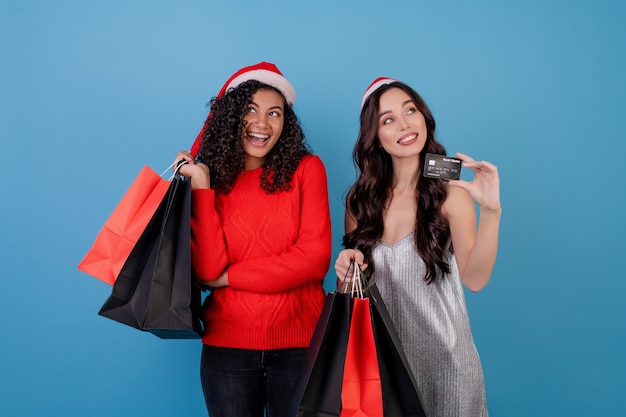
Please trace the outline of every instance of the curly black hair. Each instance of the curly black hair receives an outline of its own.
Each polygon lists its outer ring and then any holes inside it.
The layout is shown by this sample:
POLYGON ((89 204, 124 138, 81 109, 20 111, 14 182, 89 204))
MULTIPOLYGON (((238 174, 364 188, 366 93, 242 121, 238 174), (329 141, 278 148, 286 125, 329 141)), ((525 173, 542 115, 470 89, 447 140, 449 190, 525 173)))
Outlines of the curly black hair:
MULTIPOLYGON (((399 88, 407 93, 425 119, 427 128, 427 138, 420 156, 420 166, 424 165, 425 153, 446 154, 444 146, 435 140, 435 121, 429 108, 419 94, 402 82, 394 82, 377 89, 366 101, 360 114, 360 129, 358 138, 353 151, 353 161, 359 174, 357 180, 348 191, 346 202, 346 209, 356 222, 357 228, 343 236, 343 246, 347 248, 356 248, 363 252, 366 262, 374 268, 371 258, 373 248, 382 238, 384 226, 383 216, 385 205, 389 201, 392 182, 392 165, 390 156, 380 144, 380 140, 377 135, 378 111, 380 96, 390 88, 399 88)), ((444 253, 450 237, 449 225, 440 211, 447 195, 444 183, 437 179, 419 177, 416 193, 417 206, 415 238, 416 249, 426 266, 426 273, 424 279, 427 283, 432 283, 440 276, 439 272, 449 273, 450 268, 444 253)))
POLYGON ((280 91, 271 86, 256 80, 249 80, 230 90, 221 97, 213 97, 210 102, 210 112, 205 122, 204 131, 197 160, 209 166, 211 185, 214 190, 224 193, 230 192, 238 174, 244 170, 244 151, 242 141, 242 134, 245 123, 244 118, 246 111, 252 100, 252 96, 259 90, 273 90, 282 95, 284 102, 284 123, 282 132, 277 142, 265 158, 260 186, 264 190, 269 193, 290 189, 290 183, 293 175, 303 157, 311 153, 297 116, 280 91))

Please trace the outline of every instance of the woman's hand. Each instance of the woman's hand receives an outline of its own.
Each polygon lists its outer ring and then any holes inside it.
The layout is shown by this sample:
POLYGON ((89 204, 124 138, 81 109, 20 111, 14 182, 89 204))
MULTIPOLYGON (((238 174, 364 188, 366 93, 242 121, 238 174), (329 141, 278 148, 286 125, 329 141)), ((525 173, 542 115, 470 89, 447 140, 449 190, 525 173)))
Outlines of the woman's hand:
POLYGON ((218 278, 214 280, 210 281, 204 281, 198 282, 201 288, 207 289, 211 289, 229 286, 228 275, 228 274, 227 270, 223 271, 218 278))
POLYGON ((185 177, 191 177, 191 189, 210 189, 210 175, 208 166, 206 164, 196 161, 190 152, 186 151, 181 151, 176 155, 175 160, 174 171, 185 177))
POLYGON ((349 276, 351 277, 353 275, 349 273, 354 262, 357 263, 362 271, 366 269, 367 265, 364 261, 364 256, 362 252, 356 249, 345 249, 339 253, 335 263, 335 268, 337 279, 341 282, 349 276))
POLYGON ((340 252, 335 263, 335 269, 337 278, 337 282, 336 286, 339 292, 344 292, 347 288, 347 283, 351 282, 354 272, 353 268, 356 262, 362 272, 368 267, 364 260, 364 256, 362 252, 356 249, 345 249, 340 252))
POLYGON ((499 180, 498 171, 496 166, 486 161, 476 161, 472 158, 462 153, 457 153, 456 157, 463 160, 463 165, 474 172, 474 177, 473 181, 469 182, 462 180, 450 180, 449 185, 459 187, 465 189, 471 197, 480 207, 482 212, 495 212, 499 213, 501 210, 499 180))

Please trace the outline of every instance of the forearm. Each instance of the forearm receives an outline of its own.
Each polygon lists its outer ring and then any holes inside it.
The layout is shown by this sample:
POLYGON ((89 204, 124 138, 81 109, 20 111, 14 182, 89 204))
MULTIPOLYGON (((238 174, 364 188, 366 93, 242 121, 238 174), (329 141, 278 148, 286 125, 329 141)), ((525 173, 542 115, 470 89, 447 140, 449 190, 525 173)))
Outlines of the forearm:
POLYGON ((313 282, 323 281, 330 264, 330 245, 325 245, 329 250, 320 247, 314 251, 306 250, 296 247, 286 253, 260 259, 247 261, 231 265, 228 270, 230 286, 235 289, 248 290, 260 293, 274 293, 286 291, 313 282))
POLYGON ((479 291, 484 288, 489 281, 495 264, 498 248, 499 224, 500 226, 501 209, 494 211, 481 211, 475 241, 466 261, 464 269, 460 271, 463 282, 466 287, 472 291, 479 291))
POLYGON ((228 263, 228 257, 224 240, 224 235, 218 214, 215 210, 215 196, 213 190, 193 190, 192 195, 191 240, 191 251, 193 271, 196 278, 200 281, 212 281, 218 278, 225 268, 228 263))

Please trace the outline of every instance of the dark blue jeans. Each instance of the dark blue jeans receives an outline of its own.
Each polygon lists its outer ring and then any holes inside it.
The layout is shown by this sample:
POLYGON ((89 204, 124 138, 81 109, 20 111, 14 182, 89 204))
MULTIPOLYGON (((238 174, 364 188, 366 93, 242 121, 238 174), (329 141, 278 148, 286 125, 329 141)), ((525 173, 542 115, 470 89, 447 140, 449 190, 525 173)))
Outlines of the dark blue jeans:
POLYGON ((288 417, 288 402, 297 378, 306 349, 302 348, 271 350, 265 351, 225 348, 203 345, 201 361, 201 382, 208 412, 210 417, 288 417))

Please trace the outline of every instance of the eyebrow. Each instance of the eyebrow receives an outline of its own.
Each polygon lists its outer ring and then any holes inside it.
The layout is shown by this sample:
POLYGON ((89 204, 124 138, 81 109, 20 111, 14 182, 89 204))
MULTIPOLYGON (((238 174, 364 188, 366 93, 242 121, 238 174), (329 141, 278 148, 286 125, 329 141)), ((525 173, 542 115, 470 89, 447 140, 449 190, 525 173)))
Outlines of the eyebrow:
MULTIPOLYGON (((391 110, 386 110, 388 111, 384 111, 379 114, 378 113, 378 118, 380 118, 386 114, 391 113, 391 110)), ((402 107, 410 103, 413 103, 413 101, 414 100, 410 99, 402 103, 402 107)))
MULTIPOLYGON (((279 105, 271 107, 268 109, 271 110, 276 109, 283 110, 283 107, 279 105)), ((256 107, 260 107, 260 105, 253 101, 249 103, 252 105, 255 105, 256 107)))

